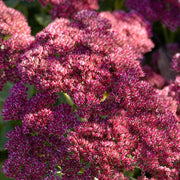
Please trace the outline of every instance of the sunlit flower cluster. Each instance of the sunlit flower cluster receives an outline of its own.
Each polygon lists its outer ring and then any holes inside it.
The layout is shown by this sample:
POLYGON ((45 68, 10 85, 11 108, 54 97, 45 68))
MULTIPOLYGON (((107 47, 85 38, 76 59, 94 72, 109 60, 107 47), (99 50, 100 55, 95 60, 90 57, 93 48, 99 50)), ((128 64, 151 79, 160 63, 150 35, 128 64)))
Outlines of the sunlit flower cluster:
MULTIPOLYGON (((16 121, 20 120, 21 124, 6 135, 9 139, 5 146, 9 153, 8 158, 3 165, 2 171, 9 177, 19 180, 86 180, 92 180, 96 179, 103 180, 129 180, 128 175, 124 172, 133 172, 136 167, 141 168, 141 175, 138 179, 148 179, 146 173, 150 174, 151 180, 178 180, 180 172, 180 110, 179 106, 180 98, 180 80, 179 76, 180 66, 180 56, 177 52, 172 61, 172 70, 177 71, 172 78, 167 79, 161 71, 160 64, 156 58, 153 65, 143 65, 144 54, 153 50, 154 44, 150 38, 153 36, 150 23, 141 15, 142 5, 150 11, 152 7, 157 6, 163 8, 164 4, 157 1, 151 6, 143 1, 137 5, 137 1, 126 0, 127 7, 138 10, 127 13, 125 11, 103 12, 99 13, 88 9, 98 9, 97 1, 80 1, 52 0, 40 1, 44 7, 50 4, 53 8, 51 13, 53 18, 58 17, 33 37, 30 33, 30 29, 23 15, 8 7, 1 0, 2 8, 0 15, 5 18, 0 22, 1 48, 0 60, 1 90, 5 82, 10 81, 14 83, 9 96, 6 100, 2 111, 2 115, 5 121, 12 120, 16 121), (35 89, 29 97, 29 87, 35 89)), ((179 1, 169 1, 170 5, 179 5, 179 1)), ((153 10, 151 20, 158 20, 153 10)), ((168 26, 173 30, 178 24, 168 26)))
POLYGON ((9 8, 2 2, 4 1, 0 1, 1 5, 0 12, 0 89, 1 91, 4 85, 7 81, 17 82, 20 78, 17 68, 17 66, 20 61, 19 57, 20 57, 21 52, 22 52, 29 47, 31 43, 34 39, 35 38, 30 35, 31 31, 30 28, 23 14, 16 10, 11 8, 9 8))

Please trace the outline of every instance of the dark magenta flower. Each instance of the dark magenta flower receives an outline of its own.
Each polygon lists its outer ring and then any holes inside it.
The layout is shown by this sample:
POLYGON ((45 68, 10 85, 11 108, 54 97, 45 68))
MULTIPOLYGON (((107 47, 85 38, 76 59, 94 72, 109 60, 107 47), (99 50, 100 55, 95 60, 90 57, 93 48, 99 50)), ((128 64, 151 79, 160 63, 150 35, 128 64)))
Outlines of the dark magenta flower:
POLYGON ((126 4, 127 8, 136 10, 140 13, 147 19, 153 22, 153 21, 157 21, 159 20, 172 31, 175 31, 180 25, 180 1, 178 0, 155 0, 157 1, 149 0, 126 0, 126 4))

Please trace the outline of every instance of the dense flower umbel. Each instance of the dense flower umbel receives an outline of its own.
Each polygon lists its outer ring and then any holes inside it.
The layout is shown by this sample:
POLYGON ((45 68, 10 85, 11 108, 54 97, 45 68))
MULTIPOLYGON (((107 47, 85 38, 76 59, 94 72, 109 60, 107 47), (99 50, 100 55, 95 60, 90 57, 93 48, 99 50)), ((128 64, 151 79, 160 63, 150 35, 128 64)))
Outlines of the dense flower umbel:
POLYGON ((106 122, 102 119, 96 119, 95 122, 90 123, 84 122, 73 132, 68 135, 68 139, 70 144, 69 147, 69 151, 74 153, 72 155, 75 159, 83 161, 85 163, 90 163, 90 167, 85 170, 92 172, 91 175, 95 176, 102 180, 102 179, 107 180, 114 179, 120 175, 124 168, 131 169, 133 170, 135 162, 132 156, 130 156, 134 150, 133 151, 135 141, 131 135, 128 131, 127 126, 127 122, 123 118, 119 119, 115 118, 117 119, 112 119, 106 122))
POLYGON ((6 7, 6 5, 0 0, 0 6, 1 4, 0 13, 0 36, 7 35, 11 35, 17 33, 26 34, 30 34, 31 31, 30 28, 27 23, 26 19, 23 14, 16 10, 15 9, 6 7))
POLYGON ((170 85, 164 88, 163 91, 166 91, 166 95, 167 97, 171 97, 177 104, 178 105, 176 111, 177 114, 180 115, 180 76, 176 76, 176 79, 173 81, 171 81, 170 85))
MULTIPOLYGON (((66 19, 57 19, 41 32, 37 34, 35 43, 32 48, 24 53, 21 57, 22 61, 19 66, 19 70, 23 81, 35 85, 38 90, 49 92, 59 92, 64 91, 73 98, 75 104, 81 107, 95 105, 100 103, 105 92, 117 94, 117 88, 122 89, 123 86, 127 86, 127 82, 135 82, 144 75, 142 70, 138 61, 134 61, 138 56, 131 46, 127 45, 121 45, 121 39, 120 35, 110 29, 111 26, 108 20, 101 17, 95 12, 91 11, 83 10, 75 16, 76 21, 70 22, 66 19)), ((119 96, 119 102, 122 97, 119 96)))
MULTIPOLYGON (((98 4, 98 0, 70 0, 72 1, 66 0, 39 0, 40 3, 44 6, 51 5, 52 9, 50 12, 51 16, 52 14, 52 19, 55 19, 57 17, 71 18, 79 11, 85 9, 92 9, 97 10, 99 8, 98 4)), ((29 0, 27 1, 31 1, 33 0, 29 0)))
POLYGON ((6 147, 10 153, 8 158, 2 167, 2 171, 8 176, 16 179, 17 180, 24 180, 41 179, 56 180, 54 175, 57 171, 55 167, 61 164, 61 159, 65 154, 64 148, 64 144, 63 140, 53 135, 45 136, 47 135, 27 134, 23 134, 21 127, 16 127, 15 130, 8 133, 7 137, 11 138, 6 145, 6 147))
POLYGON ((170 101, 169 102, 177 115, 179 116, 180 114, 180 75, 179 77, 180 69, 180 53, 176 53, 173 57, 172 60, 171 65, 172 70, 176 72, 176 76, 175 78, 170 80, 169 85, 164 87, 162 91, 163 92, 160 92, 166 101, 170 101))
POLYGON ((118 179, 115 177, 121 173, 124 169, 133 170, 135 166, 139 166, 142 170, 150 173, 154 177, 158 179, 169 180, 178 180, 180 154, 179 150, 180 146, 180 128, 177 121, 171 112, 165 112, 165 114, 161 114, 154 112, 145 112, 131 116, 130 116, 124 111, 121 112, 123 113, 109 119, 94 119, 94 122, 84 122, 68 135, 69 145, 69 151, 73 152, 72 157, 85 163, 90 162, 90 167, 86 169, 93 174, 90 174, 99 178, 100 179, 105 180, 118 179))
MULTIPOLYGON (((18 127, 8 134, 9 140, 6 146, 10 154, 3 167, 3 171, 6 175, 18 179, 39 179, 54 180, 57 166, 61 166, 63 175, 62 179, 82 180, 97 177, 101 180, 127 179, 122 173, 126 170, 133 170, 135 166, 139 166, 142 170, 148 172, 157 179, 170 180, 177 180, 180 167, 180 128, 173 109, 167 109, 170 107, 149 83, 143 81, 144 73, 138 60, 139 56, 148 51, 147 47, 139 48, 146 43, 135 44, 134 40, 127 44, 128 38, 127 34, 120 33, 112 27, 110 21, 93 11, 85 10, 79 12, 70 20, 62 18, 56 20, 36 35, 36 39, 20 53, 19 58, 18 70, 21 78, 21 82, 16 83, 10 92, 10 96, 6 102, 2 113, 5 120, 16 119, 22 120, 22 127, 18 127), (59 104, 58 93, 66 92, 72 99, 74 103, 73 108, 66 104, 59 104), (34 86, 38 92, 28 100, 27 93, 26 82, 34 86), (77 119, 86 120, 85 122, 81 122, 77 119)), ((127 25, 126 20, 136 24, 139 30, 144 32, 149 29, 140 27, 146 27, 146 23, 137 18, 137 13, 131 14, 125 17, 123 26, 127 25)), ((134 32, 132 38, 140 38, 134 32)), ((116 12, 121 17, 125 12, 116 12)))
POLYGON ((17 68, 17 66, 20 61, 19 57, 22 51, 26 49, 31 43, 34 39, 30 34, 31 32, 30 27, 29 27, 25 18, 20 12, 14 9, 6 7, 6 5, 1 1, 0 0, 1 5, 0 12, 0 90, 2 90, 4 83, 8 81, 16 82, 20 79, 19 74, 17 68))
POLYGON ((78 122, 77 118, 73 112, 71 106, 63 104, 53 108, 47 108, 39 109, 37 112, 33 113, 28 113, 24 116, 23 121, 23 132, 26 133, 31 133, 35 131, 36 132, 40 134, 48 134, 46 135, 52 134, 56 135, 60 137, 65 133, 66 133, 66 129, 69 129, 74 127, 78 122))
POLYGON ((15 82, 19 81, 21 78, 18 71, 17 67, 19 63, 20 61, 21 63, 21 59, 19 58, 22 52, 27 49, 34 40, 34 37, 30 36, 32 35, 22 34, 18 34, 16 33, 14 34, 6 40, 3 40, 1 44, 0 55, 0 90, 2 90, 4 83, 8 81, 15 82))
POLYGON ((21 115, 21 111, 22 105, 26 102, 27 98, 27 92, 28 88, 24 86, 21 82, 17 82, 10 91, 10 96, 7 98, 2 111, 2 115, 4 118, 4 120, 19 120, 21 115))
POLYGON ((111 14, 110 12, 101 12, 100 15, 101 16, 105 18, 109 19, 112 25, 112 29, 120 33, 121 41, 122 41, 121 44, 124 45, 130 44, 135 50, 136 51, 141 55, 145 54, 146 52, 151 51, 154 46, 153 42, 151 41, 150 37, 152 37, 151 27, 150 23, 143 18, 140 14, 134 11, 127 13, 125 11, 119 10, 121 11, 115 11, 111 14))
POLYGON ((130 9, 132 9, 136 10, 142 14, 145 18, 151 21, 154 21, 161 20, 163 24, 167 26, 171 31, 175 31, 180 25, 180 1, 174 0, 155 0, 157 1, 151 0, 126 0, 126 6, 130 9))
POLYGON ((4 118, 4 120, 14 120, 23 119, 25 114, 35 113, 42 109, 46 107, 46 108, 55 103, 57 99, 57 95, 53 94, 43 93, 38 93, 34 96, 28 100, 28 96, 27 92, 28 88, 21 82, 17 82, 10 91, 10 96, 7 98, 2 111, 2 114, 4 118))
POLYGON ((24 117, 22 127, 16 127, 14 131, 11 132, 6 136, 10 138, 6 146, 10 154, 8 159, 5 163, 3 167, 3 172, 8 176, 17 179, 25 179, 29 180, 34 179, 47 179, 51 180, 55 179, 54 175, 56 172, 56 166, 61 166, 62 160, 66 161, 67 154, 66 147, 64 140, 64 135, 69 128, 75 127, 78 123, 78 121, 70 106, 65 104, 63 104, 56 107, 51 108, 45 107, 41 109, 37 106, 36 113, 31 112, 25 114, 24 117), (52 178, 48 176, 53 175, 52 178))

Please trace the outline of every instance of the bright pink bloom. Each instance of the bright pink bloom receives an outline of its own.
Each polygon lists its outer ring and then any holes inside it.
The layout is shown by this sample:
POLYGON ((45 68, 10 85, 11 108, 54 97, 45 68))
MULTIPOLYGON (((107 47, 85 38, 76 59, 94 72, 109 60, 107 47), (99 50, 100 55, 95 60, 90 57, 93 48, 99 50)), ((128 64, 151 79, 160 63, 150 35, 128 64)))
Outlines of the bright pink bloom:
POLYGON ((12 8, 8 8, 2 1, 0 1, 1 5, 0 12, 0 35, 11 35, 16 33, 29 34, 30 34, 31 31, 29 26, 24 15, 18 11, 12 8))
POLYGON ((152 86, 160 89, 164 87, 166 81, 165 78, 164 78, 159 74, 158 74, 155 72, 153 70, 150 66, 146 65, 142 67, 144 68, 143 69, 146 75, 145 78, 145 80, 151 84, 152 86))
POLYGON ((130 44, 133 48, 140 56, 140 57, 144 54, 149 51, 151 51, 154 46, 154 45, 150 38, 152 37, 151 27, 150 23, 143 18, 140 14, 134 11, 127 13, 125 11, 119 10, 120 11, 115 11, 111 14, 110 12, 101 12, 100 15, 101 16, 105 18, 109 19, 112 25, 112 30, 113 30, 117 31, 120 35, 120 42, 121 46, 125 45, 130 44))
POLYGON ((0 90, 2 90, 4 83, 8 81, 15 82, 19 81, 21 78, 18 71, 17 67, 18 65, 21 61, 20 56, 23 51, 27 49, 34 40, 34 37, 30 36, 32 35, 22 34, 18 34, 16 33, 14 34, 6 40, 3 40, 1 44, 0 55, 0 90))
MULTIPOLYGON (((41 32, 37 34, 36 39, 31 49, 27 50, 21 57, 22 61, 18 67, 23 81, 35 85, 38 90, 49 92, 59 92, 64 91, 73 98, 75 104, 81 107, 89 106, 100 104, 104 93, 107 92, 117 93, 117 88, 121 86, 127 86, 126 82, 130 81, 135 83, 138 79, 144 75, 139 62, 134 60, 138 58, 137 54, 130 45, 120 45, 120 34, 118 34, 114 31, 110 31, 111 26, 108 20, 101 17, 96 12, 84 10, 75 15, 75 21, 70 22, 68 19, 58 19, 53 22, 41 32)), ((116 101, 118 101, 119 94, 116 101)))
POLYGON ((102 119, 94 119, 93 122, 84 122, 68 135, 69 152, 73 153, 71 159, 76 159, 85 163, 90 163, 90 167, 86 168, 87 171, 91 172, 91 175, 95 176, 101 179, 116 179, 116 176, 125 169, 133 171, 136 165, 140 167, 144 171, 149 172, 154 178, 171 180, 174 179, 178 180, 180 154, 179 150, 180 140, 180 127, 177 120, 171 112, 167 111, 163 113, 159 112, 151 111, 142 112, 141 114, 129 115, 123 109, 122 114, 120 111, 115 117, 102 119))
POLYGON ((20 61, 19 57, 23 50, 27 49, 27 47, 31 44, 34 39, 30 34, 31 30, 23 14, 22 14, 18 11, 14 9, 6 7, 6 6, 1 0, 0 2, 1 7, 0 10, 0 90, 2 90, 4 83, 8 81, 16 82, 21 79, 20 78, 17 68, 17 66, 20 61))
MULTIPOLYGON (((166 180, 178 180, 180 165, 180 131, 179 120, 175 114, 174 108, 170 108, 170 103, 165 101, 162 96, 147 82, 143 80, 145 75, 140 65, 139 53, 145 53, 148 48, 142 48, 138 53, 138 47, 144 45, 133 42, 122 44, 122 37, 129 38, 112 29, 111 22, 94 11, 82 10, 71 21, 63 18, 57 19, 36 35, 36 39, 32 41, 19 55, 18 71, 22 79, 12 89, 3 109, 5 120, 16 119, 22 120, 22 127, 18 127, 8 134, 9 140, 6 146, 10 154, 3 167, 3 171, 7 176, 18 179, 37 179, 54 180, 57 172, 57 166, 62 167, 63 179, 70 179, 91 180, 95 177, 104 180, 128 179, 122 173, 126 170, 132 170, 137 166, 141 168, 143 172, 147 171, 154 178, 166 180), (66 104, 61 104, 61 92, 67 93, 74 103, 73 107, 66 104), (25 83, 35 86, 37 91, 32 98, 27 99, 27 89, 25 83), (79 172, 84 169, 84 174, 79 172)), ((125 17, 125 22, 129 20, 141 28, 141 20, 134 19, 135 14, 125 17)), ((134 32, 132 37, 139 37, 134 32)), ((125 12, 119 14, 121 17, 125 12)), ((146 23, 142 26, 146 28, 146 23)))
POLYGON ((180 72, 180 53, 176 53, 173 58, 172 61, 172 69, 178 72, 179 74, 180 72))

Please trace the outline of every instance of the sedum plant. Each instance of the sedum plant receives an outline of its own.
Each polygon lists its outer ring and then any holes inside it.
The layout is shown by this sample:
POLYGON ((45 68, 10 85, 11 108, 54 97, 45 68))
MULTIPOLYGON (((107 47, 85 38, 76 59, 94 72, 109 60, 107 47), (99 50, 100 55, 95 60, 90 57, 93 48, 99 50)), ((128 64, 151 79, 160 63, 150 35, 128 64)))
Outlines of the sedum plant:
MULTIPOLYGON (((136 1, 126 0, 127 8, 134 9, 129 12, 122 10, 98 12, 92 10, 98 8, 98 1, 85 1, 81 0, 75 1, 39 1, 42 5, 51 7, 52 23, 32 37, 26 18, 17 10, 7 7, 1 0, 0 19, 0 75, 1 80, 0 84, 1 90, 7 81, 14 82, 13 86, 2 110, 4 121, 19 121, 22 122, 6 135, 9 139, 5 146, 9 153, 8 158, 3 165, 2 170, 6 176, 19 180, 57 180, 61 179, 84 180, 92 180, 96 179, 103 180, 133 179, 132 174, 137 168, 141 171, 136 179, 167 180, 178 180, 180 173, 180 158, 179 89, 179 54, 174 55, 172 62, 172 70, 177 71, 174 79, 166 80, 156 67, 143 64, 146 57, 145 53, 152 52, 156 44, 152 40, 153 32, 151 28, 151 23, 147 19, 154 20, 142 13, 141 4, 136 1), (164 80, 161 85, 154 86, 154 82, 157 77, 164 80), (33 86, 33 92, 30 97, 27 91, 33 86), (152 72, 152 76, 146 73, 152 72)), ((171 11, 171 5, 177 9, 179 8, 179 1, 169 1, 165 0, 156 4, 162 6, 169 4, 171 11)), ((178 27, 177 23, 173 27, 167 24, 171 31, 178 27)), ((147 4, 146 8, 150 9, 151 5, 147 4)), ((165 14, 161 19, 164 23, 165 14)))

